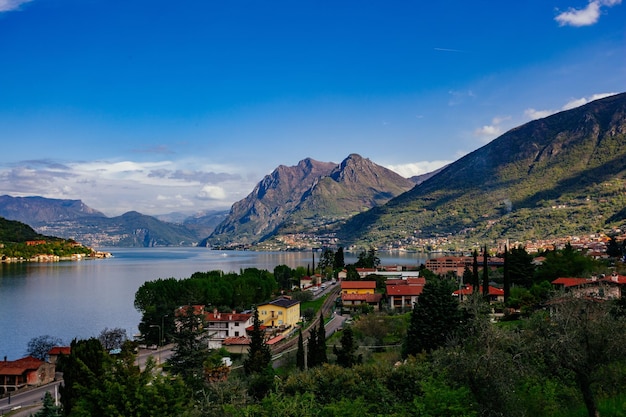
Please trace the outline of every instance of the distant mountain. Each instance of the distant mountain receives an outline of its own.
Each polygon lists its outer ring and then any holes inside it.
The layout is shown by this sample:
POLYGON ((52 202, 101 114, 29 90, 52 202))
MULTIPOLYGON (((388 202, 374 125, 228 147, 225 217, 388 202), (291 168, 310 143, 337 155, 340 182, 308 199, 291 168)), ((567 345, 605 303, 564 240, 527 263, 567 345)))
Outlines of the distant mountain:
POLYGON ((145 247, 150 246, 184 246, 195 245, 200 239, 193 231, 183 226, 160 221, 153 217, 134 212, 129 212, 117 217, 110 218, 98 211, 87 206, 79 200, 67 200, 51 199, 40 197, 13 197, 4 195, 0 197, 0 216, 10 220, 18 220, 29 225, 39 233, 74 240, 84 245, 95 247, 110 246, 124 246, 128 247, 137 246, 145 247))
POLYGON ((409 180, 356 154, 351 154, 340 164, 321 162, 308 158, 291 167, 280 166, 269 175, 264 178, 246 198, 234 204, 228 216, 202 244, 217 246, 242 245, 251 245, 282 234, 303 233, 311 233, 379 205, 412 188, 415 184, 409 180))
POLYGON ((626 93, 591 102, 586 105, 525 124, 506 133, 488 144, 444 168, 441 172, 387 203, 352 218, 336 234, 344 244, 377 242, 380 246, 398 244, 409 245, 413 238, 451 235, 467 239, 487 239, 508 238, 521 240, 537 238, 560 237, 576 234, 591 233, 625 225, 626 165, 626 93))
POLYGON ((4 195, 0 197, 0 216, 8 219, 20 221, 35 227, 52 222, 67 220, 74 220, 83 218, 106 217, 104 214, 87 206, 81 200, 50 199, 38 196, 22 197, 15 197, 4 195))

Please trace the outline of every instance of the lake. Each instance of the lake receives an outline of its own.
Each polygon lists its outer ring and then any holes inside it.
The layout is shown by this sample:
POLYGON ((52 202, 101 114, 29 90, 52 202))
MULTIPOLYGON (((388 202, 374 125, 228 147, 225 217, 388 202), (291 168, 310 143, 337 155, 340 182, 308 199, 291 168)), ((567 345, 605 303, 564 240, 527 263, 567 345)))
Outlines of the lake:
MULTIPOLYGON (((61 338, 67 345, 75 338, 81 339, 98 336, 104 328, 124 328, 130 338, 136 333, 141 316, 134 306, 135 292, 144 282, 164 278, 186 278, 195 272, 202 271, 221 270, 225 272, 238 272, 242 269, 253 267, 273 271, 275 266, 284 264, 293 268, 311 265, 313 255, 309 252, 284 252, 214 251, 203 248, 98 248, 113 254, 112 258, 105 259, 48 263, 0 263, 0 361, 6 356, 11 361, 25 356, 28 342, 34 337, 48 335, 61 338)), ((417 266, 426 261, 428 255, 415 253, 378 253, 382 265, 398 265, 417 266)), ((346 252, 346 263, 352 263, 357 259, 346 252)), ((315 253, 315 261, 317 265, 320 253, 315 253)))

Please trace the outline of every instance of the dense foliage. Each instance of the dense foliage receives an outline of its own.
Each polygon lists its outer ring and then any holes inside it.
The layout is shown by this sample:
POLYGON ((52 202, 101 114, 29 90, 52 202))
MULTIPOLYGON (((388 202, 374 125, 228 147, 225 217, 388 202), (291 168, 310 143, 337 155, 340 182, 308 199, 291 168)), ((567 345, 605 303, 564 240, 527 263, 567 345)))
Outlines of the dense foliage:
POLYGON ((165 339, 174 332, 174 311, 181 306, 198 305, 210 306, 221 311, 244 310, 251 306, 268 300, 277 288, 277 283, 274 277, 270 272, 253 268, 249 268, 237 273, 225 273, 221 271, 197 272, 188 278, 179 280, 174 278, 159 279, 146 282, 136 291, 134 305, 137 310, 143 314, 139 329, 142 334, 146 335, 150 343, 159 344, 158 328, 153 327, 163 325, 162 331, 165 339))

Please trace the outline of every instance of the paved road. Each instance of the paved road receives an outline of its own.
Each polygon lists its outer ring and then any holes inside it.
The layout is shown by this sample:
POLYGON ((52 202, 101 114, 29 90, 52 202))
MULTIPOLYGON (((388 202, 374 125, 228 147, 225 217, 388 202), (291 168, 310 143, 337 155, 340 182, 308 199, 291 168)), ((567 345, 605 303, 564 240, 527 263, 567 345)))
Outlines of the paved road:
POLYGON ((11 417, 25 417, 35 413, 41 406, 45 392, 50 392, 53 398, 59 398, 58 393, 58 386, 62 381, 55 381, 53 383, 30 389, 26 391, 12 394, 10 399, 8 398, 4 398, 0 399, 0 416, 6 415, 11 411, 16 411, 11 417))

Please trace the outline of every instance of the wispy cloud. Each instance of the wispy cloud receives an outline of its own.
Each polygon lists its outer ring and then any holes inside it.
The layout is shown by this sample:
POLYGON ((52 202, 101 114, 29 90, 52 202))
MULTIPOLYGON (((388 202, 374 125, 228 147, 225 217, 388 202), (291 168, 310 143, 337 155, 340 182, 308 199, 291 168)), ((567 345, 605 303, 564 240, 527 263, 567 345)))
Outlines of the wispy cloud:
POLYGON ((603 7, 612 7, 621 3, 621 0, 591 0, 587 5, 587 6, 581 9, 570 8, 566 11, 559 13, 555 18, 559 25, 560 26, 572 26, 576 27, 589 26, 597 23, 600 17, 603 7))
POLYGON ((20 162, 11 166, 0 166, 0 195, 5 194, 16 196, 38 195, 49 198, 68 199, 80 199, 88 205, 109 215, 118 215, 130 210, 135 210, 147 214, 161 214, 186 208, 191 211, 214 209, 227 209, 233 202, 241 199, 252 190, 258 178, 251 180, 244 179, 237 168, 217 165, 211 166, 203 166, 191 161, 164 161, 140 162, 128 160, 120 161, 88 161, 60 163, 48 160, 33 160, 20 162))
POLYGON ((0 13, 5 12, 11 11, 18 10, 21 5, 27 3, 31 2, 33 0, 0 0, 0 13))
POLYGON ((387 168, 393 171, 406 178, 427 173, 432 172, 442 167, 451 163, 453 161, 439 160, 433 161, 422 161, 404 164, 394 165, 386 165, 386 169, 387 168))
POLYGON ((485 142, 495 138, 501 135, 504 131, 502 124, 506 121, 510 120, 511 118, 509 115, 504 117, 497 117, 493 118, 490 125, 485 125, 476 129, 474 132, 474 135, 482 138, 485 142))
POLYGON ((611 96, 618 93, 612 92, 610 93, 602 93, 594 94, 588 97, 577 98, 571 100, 562 106, 561 109, 557 110, 550 109, 538 110, 531 108, 525 110, 524 114, 529 120, 534 120, 546 117, 551 115, 560 111, 569 110, 586 104, 592 101, 600 99, 611 96))

